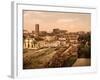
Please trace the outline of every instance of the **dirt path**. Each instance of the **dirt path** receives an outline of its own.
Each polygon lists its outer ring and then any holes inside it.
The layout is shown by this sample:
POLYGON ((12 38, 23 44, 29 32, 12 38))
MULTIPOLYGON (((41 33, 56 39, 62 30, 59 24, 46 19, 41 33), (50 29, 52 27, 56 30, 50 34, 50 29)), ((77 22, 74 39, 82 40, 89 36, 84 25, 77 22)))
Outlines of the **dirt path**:
POLYGON ((78 66, 90 66, 91 64, 91 60, 88 58, 78 58, 74 64, 73 63, 73 67, 78 66))

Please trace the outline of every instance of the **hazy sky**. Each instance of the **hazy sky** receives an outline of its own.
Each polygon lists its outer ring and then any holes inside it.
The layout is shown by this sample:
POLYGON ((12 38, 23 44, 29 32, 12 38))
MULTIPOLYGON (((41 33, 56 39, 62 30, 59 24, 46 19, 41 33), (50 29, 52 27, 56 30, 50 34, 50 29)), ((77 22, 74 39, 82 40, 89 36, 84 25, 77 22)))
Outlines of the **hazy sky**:
POLYGON ((91 23, 91 16, 90 14, 82 13, 84 14, 80 13, 69 13, 65 12, 67 13, 57 12, 45 12, 41 11, 43 12, 39 11, 24 11, 24 18, 23 16, 24 20, 24 29, 28 30, 29 32, 35 29, 35 24, 39 24, 40 31, 46 31, 50 32, 53 30, 51 29, 58 28, 64 30, 68 30, 69 32, 72 31, 70 32, 83 31, 90 31, 91 23))

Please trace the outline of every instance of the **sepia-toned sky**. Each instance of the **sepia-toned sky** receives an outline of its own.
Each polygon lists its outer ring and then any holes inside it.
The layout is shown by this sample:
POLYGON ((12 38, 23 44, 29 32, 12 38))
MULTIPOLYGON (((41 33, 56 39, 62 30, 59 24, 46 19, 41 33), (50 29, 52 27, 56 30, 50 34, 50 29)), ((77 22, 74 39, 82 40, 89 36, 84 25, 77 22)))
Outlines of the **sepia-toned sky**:
POLYGON ((35 24, 39 24, 40 31, 45 31, 50 32, 53 30, 51 29, 58 28, 62 30, 68 30, 70 32, 85 31, 90 31, 91 25, 91 16, 90 14, 82 13, 69 13, 65 12, 67 13, 59 12, 45 12, 41 11, 43 12, 39 11, 24 11, 23 13, 24 25, 24 29, 28 30, 30 32, 35 29, 35 24))

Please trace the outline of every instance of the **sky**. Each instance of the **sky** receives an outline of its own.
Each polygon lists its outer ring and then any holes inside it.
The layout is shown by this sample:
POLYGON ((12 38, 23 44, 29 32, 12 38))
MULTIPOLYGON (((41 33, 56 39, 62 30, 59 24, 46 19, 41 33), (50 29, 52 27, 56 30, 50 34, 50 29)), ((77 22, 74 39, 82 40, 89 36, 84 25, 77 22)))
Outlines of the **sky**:
POLYGON ((24 29, 29 31, 30 33, 33 29, 33 32, 35 28, 35 24, 39 24, 39 28, 41 32, 42 31, 53 32, 51 31, 55 28, 58 28, 62 30, 67 30, 69 32, 86 31, 90 31, 91 29, 91 14, 87 13, 77 13, 73 12, 75 13, 71 13, 65 12, 67 13, 63 12, 54 12, 38 11, 34 11, 28 10, 30 11, 24 10, 23 13, 23 19, 24 29))

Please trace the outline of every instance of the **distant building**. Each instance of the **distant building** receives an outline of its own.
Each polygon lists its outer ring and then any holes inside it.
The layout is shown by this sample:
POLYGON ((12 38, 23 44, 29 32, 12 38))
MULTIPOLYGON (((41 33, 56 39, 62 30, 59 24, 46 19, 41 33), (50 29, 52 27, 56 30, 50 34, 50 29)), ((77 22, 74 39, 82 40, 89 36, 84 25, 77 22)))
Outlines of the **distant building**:
POLYGON ((35 37, 38 38, 39 36, 39 24, 35 24, 35 37))
POLYGON ((53 33, 59 33, 61 31, 57 28, 55 29, 53 29, 53 33))
POLYGON ((46 36, 45 39, 47 41, 55 41, 56 40, 56 36, 46 36))
POLYGON ((65 34, 69 31, 66 30, 60 30, 60 33, 65 34))
POLYGON ((76 32, 80 35, 82 35, 86 33, 83 31, 78 31, 80 32, 76 32))
POLYGON ((33 34, 36 32, 32 31, 32 35, 33 34))
POLYGON ((26 30, 23 30, 24 35, 25 34, 26 34, 30 33, 26 30))
POLYGON ((67 45, 66 41, 67 42, 66 38, 62 37, 61 37, 57 39, 59 40, 57 41, 59 41, 61 46, 66 46, 67 45))
POLYGON ((23 36, 24 40, 25 38, 29 38, 29 34, 28 30, 23 30, 23 36))
POLYGON ((68 32, 67 36, 71 44, 72 43, 77 43, 78 41, 77 40, 79 36, 77 33, 73 32, 69 33, 68 32))
POLYGON ((47 35, 47 32, 45 31, 40 31, 39 33, 40 34, 38 35, 42 37, 47 35))

